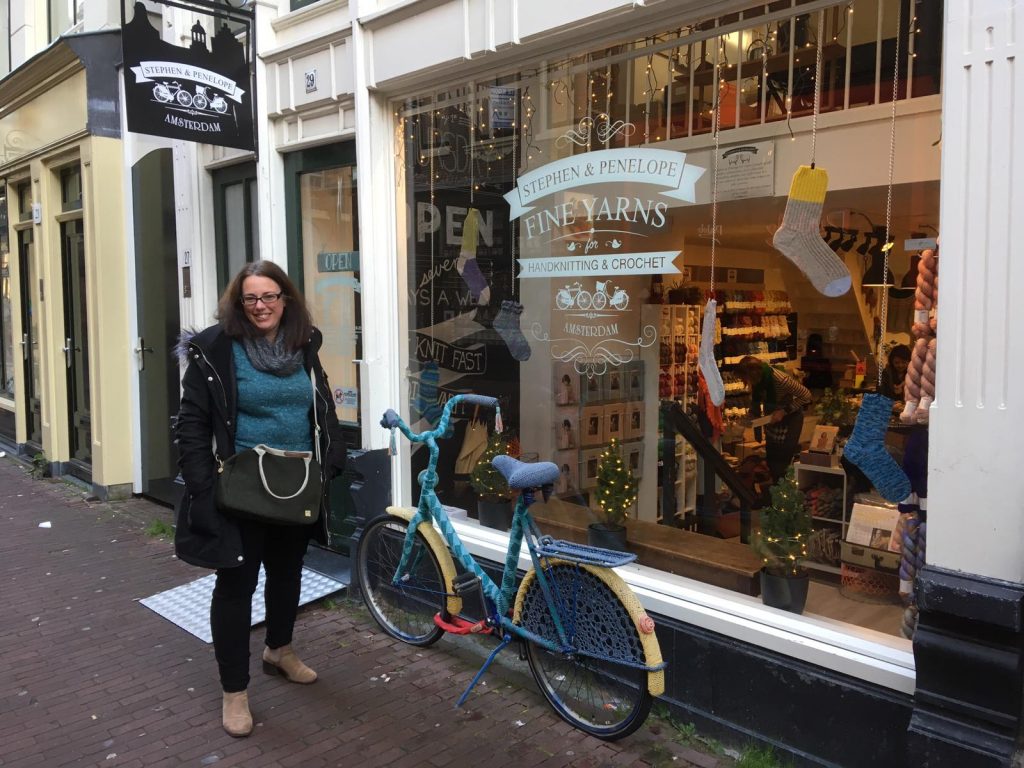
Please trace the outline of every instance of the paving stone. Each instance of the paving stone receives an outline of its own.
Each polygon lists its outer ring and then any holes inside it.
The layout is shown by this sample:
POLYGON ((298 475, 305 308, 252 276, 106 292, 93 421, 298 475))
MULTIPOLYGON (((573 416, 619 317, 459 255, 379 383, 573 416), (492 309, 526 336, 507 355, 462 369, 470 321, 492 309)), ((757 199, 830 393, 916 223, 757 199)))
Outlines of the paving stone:
POLYGON ((301 609, 295 631, 295 648, 321 675, 314 686, 302 686, 262 674, 259 657, 263 628, 252 631, 250 700, 257 726, 249 739, 231 739, 220 727, 220 692, 212 648, 141 605, 138 600, 194 580, 207 573, 176 560, 170 540, 147 536, 145 530, 155 519, 171 524, 173 511, 140 498, 119 502, 84 502, 82 491, 64 481, 32 479, 21 464, 9 458, 0 460, 0 613, 5 618, 0 639, 0 767, 94 765, 103 767, 242 766, 260 768, 280 766, 447 767, 473 764, 514 765, 518 768, 613 765, 724 768, 732 762, 667 743, 659 750, 650 750, 650 743, 665 740, 648 726, 621 742, 606 743, 570 728, 547 706, 524 665, 510 650, 495 664, 461 710, 453 705, 492 646, 480 638, 446 638, 426 650, 403 645, 379 630, 360 603, 336 599, 330 609, 322 601, 301 609), (669 759, 644 757, 658 751, 669 759))

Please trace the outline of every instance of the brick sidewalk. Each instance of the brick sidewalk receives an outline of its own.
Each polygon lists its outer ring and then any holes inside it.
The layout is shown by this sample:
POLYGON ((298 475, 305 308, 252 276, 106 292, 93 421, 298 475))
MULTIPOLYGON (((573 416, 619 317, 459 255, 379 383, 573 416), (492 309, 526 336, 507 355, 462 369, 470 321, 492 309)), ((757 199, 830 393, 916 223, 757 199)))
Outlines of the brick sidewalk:
POLYGON ((431 649, 415 649, 392 640, 379 631, 360 604, 345 600, 317 603, 300 611, 295 642, 302 657, 321 674, 319 682, 307 688, 263 675, 257 662, 263 628, 254 630, 250 702, 258 727, 249 739, 231 739, 220 728, 220 697, 212 648, 135 602, 160 591, 189 582, 207 573, 178 562, 169 541, 145 535, 145 527, 153 520, 171 521, 171 511, 140 499, 117 503, 90 502, 76 487, 60 481, 32 479, 21 464, 3 458, 0 471, 0 766, 95 766, 127 768, 146 766, 392 766, 396 768, 463 766, 485 762, 493 766, 677 766, 724 767, 732 761, 698 752, 669 740, 670 729, 652 717, 641 731, 619 743, 608 744, 573 730, 553 714, 509 650, 506 663, 496 665, 460 711, 452 705, 482 662, 481 639, 445 638, 431 649))

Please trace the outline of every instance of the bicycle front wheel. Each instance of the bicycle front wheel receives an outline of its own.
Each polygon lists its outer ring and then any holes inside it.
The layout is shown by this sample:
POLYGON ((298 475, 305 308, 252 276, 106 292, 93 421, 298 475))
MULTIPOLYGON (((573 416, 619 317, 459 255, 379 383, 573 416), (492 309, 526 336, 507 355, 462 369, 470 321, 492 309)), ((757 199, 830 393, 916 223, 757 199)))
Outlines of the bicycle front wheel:
MULTIPOLYGON (((594 573, 572 564, 556 563, 544 569, 563 626, 573 651, 566 654, 550 651, 534 643, 527 643, 527 657, 534 678, 549 703, 563 719, 580 730, 609 741, 625 737, 641 726, 649 714, 653 700, 647 688, 647 672, 643 669, 618 662, 614 659, 643 665, 645 657, 639 634, 627 609, 616 594, 594 573)), ((555 622, 538 580, 534 576, 523 595, 520 623, 524 628, 546 639, 559 643, 555 622)))
POLYGON ((408 523, 404 520, 389 516, 379 518, 367 527, 359 543, 357 554, 357 568, 364 601, 374 619, 389 635, 409 644, 424 647, 435 643, 445 632, 434 623, 434 616, 445 608, 446 594, 445 583, 437 557, 420 532, 416 534, 406 573, 397 584, 392 583, 401 559, 408 523))

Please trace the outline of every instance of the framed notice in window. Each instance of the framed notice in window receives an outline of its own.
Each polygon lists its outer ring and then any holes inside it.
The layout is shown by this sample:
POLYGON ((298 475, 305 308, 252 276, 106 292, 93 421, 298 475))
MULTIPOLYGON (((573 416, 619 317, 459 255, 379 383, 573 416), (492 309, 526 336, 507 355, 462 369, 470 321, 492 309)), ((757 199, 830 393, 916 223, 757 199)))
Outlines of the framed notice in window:
POLYGON ((831 454, 834 448, 836 439, 838 432, 838 426, 818 425, 814 428, 809 450, 820 453, 831 454))
POLYGON ((898 551, 899 547, 896 538, 896 532, 899 515, 898 509, 885 507, 880 507, 857 503, 853 505, 851 516, 846 538, 847 542, 882 550, 898 551))

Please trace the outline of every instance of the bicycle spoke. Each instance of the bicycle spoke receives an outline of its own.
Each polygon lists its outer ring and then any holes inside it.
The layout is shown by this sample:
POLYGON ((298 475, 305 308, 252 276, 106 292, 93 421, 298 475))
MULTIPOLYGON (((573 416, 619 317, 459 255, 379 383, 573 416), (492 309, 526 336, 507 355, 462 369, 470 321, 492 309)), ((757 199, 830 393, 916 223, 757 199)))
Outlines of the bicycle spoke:
POLYGON ((359 545, 358 564, 364 600, 375 619, 389 634, 403 641, 418 645, 428 645, 436 641, 443 633, 434 623, 433 618, 444 606, 445 596, 444 584, 436 558, 418 533, 415 541, 409 568, 396 582, 394 577, 401 560, 407 526, 406 522, 392 519, 381 519, 368 527, 359 545))

